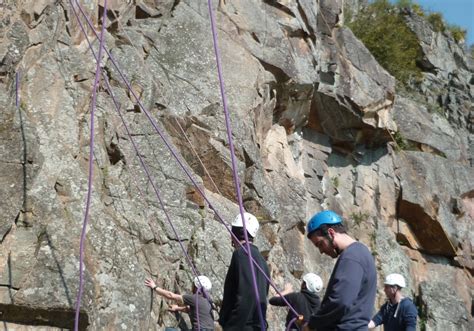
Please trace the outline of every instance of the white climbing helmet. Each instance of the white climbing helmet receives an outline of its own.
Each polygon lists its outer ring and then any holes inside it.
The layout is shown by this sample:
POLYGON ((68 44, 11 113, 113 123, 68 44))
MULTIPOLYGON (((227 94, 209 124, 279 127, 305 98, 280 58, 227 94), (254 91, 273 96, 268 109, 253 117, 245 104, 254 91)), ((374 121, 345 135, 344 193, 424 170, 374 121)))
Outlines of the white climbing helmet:
MULTIPOLYGON (((259 229, 259 223, 256 217, 253 215, 249 213, 245 212, 244 215, 245 219, 245 223, 247 231, 254 239, 259 229)), ((235 218, 231 225, 233 226, 231 227, 243 227, 243 224, 240 212, 235 218)))
POLYGON ((404 277, 400 274, 394 273, 387 275, 384 284, 393 286, 395 285, 401 287, 399 288, 404 288, 406 285, 404 277))
POLYGON ((212 287, 212 284, 209 278, 205 276, 202 275, 194 278, 194 283, 195 287, 199 289, 202 285, 202 288, 207 291, 210 291, 212 287))
POLYGON ((322 290, 323 286, 323 282, 321 278, 317 275, 313 273, 307 273, 302 278, 306 285, 306 287, 310 292, 315 293, 319 292, 322 290))

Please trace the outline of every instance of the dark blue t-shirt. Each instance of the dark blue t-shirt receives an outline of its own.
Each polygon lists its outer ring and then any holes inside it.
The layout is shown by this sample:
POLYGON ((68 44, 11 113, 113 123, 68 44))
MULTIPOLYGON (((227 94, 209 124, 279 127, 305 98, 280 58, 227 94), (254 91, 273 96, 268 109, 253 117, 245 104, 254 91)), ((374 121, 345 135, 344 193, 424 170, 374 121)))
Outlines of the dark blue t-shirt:
POLYGON ((374 259, 372 255, 366 246, 358 242, 354 242, 343 250, 337 261, 330 278, 325 295, 320 308, 317 313, 310 318, 308 327, 319 330, 367 330, 375 300, 377 281, 374 259))
POLYGON ((413 303, 409 298, 404 298, 397 304, 391 304, 388 302, 384 304, 376 315, 372 319, 376 326, 383 324, 385 331, 416 331, 417 312, 418 314, 416 307, 413 303))

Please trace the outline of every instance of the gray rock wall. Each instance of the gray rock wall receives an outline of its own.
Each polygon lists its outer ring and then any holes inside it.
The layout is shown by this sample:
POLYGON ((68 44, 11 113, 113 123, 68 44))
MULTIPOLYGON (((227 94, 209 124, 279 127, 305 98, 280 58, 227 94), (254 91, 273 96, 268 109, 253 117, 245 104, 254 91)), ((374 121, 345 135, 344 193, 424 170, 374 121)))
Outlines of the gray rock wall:
MULTIPOLYGON (((288 281, 298 288, 303 272, 317 272, 327 283, 334 261, 320 255, 304 236, 305 222, 313 213, 328 207, 344 215, 351 233, 370 248, 377 263, 380 282, 389 272, 401 272, 409 279, 406 294, 416 300, 421 316, 420 327, 429 330, 472 330, 472 301, 474 190, 472 132, 472 70, 463 59, 468 56, 448 36, 436 35, 421 21, 413 19, 413 30, 420 26, 420 44, 435 70, 428 66, 419 94, 399 96, 394 78, 385 71, 350 30, 342 26, 342 1, 303 0, 291 1, 214 1, 235 145, 245 209, 257 215, 262 225, 257 244, 269 261, 272 279, 281 287, 288 281), (433 112, 429 105, 435 99, 446 112, 433 112), (399 137, 405 142, 404 150, 395 147, 399 137), (453 61, 437 61, 441 53, 453 61), (439 91, 429 87, 447 86, 439 91)), ((131 141, 137 145, 162 197, 165 209, 198 270, 213 280, 212 297, 220 304, 225 273, 232 251, 229 234, 217 217, 216 212, 229 223, 238 211, 212 44, 206 1, 141 1, 109 1, 106 46, 132 86, 133 91, 153 117, 211 203, 212 208, 193 187, 143 113, 108 56, 101 61, 113 91, 101 82, 95 119, 93 195, 85 251, 85 288, 81 311, 81 328, 91 330, 159 330, 177 324, 176 317, 166 311, 167 302, 151 295, 143 283, 145 277, 153 276, 161 286, 180 292, 190 291, 192 275, 174 232, 137 157, 131 141), (130 135, 114 107, 111 92, 117 98, 130 135)), ((0 230, 0 316, 5 328, 15 323, 30 331, 45 326, 52 328, 71 328, 78 286, 79 244, 87 190, 90 126, 90 105, 95 63, 69 1, 23 1, 0 3, 3 14, 0 25, 0 178, 2 184, 0 230), (15 105, 15 73, 19 73, 19 105, 15 105)), ((81 1, 97 30, 103 1, 81 1)), ((268 308, 270 330, 283 330, 284 309, 268 308)), ((85 28, 96 52, 99 45, 91 28, 85 28)), ((376 304, 385 301, 381 285, 376 304)))

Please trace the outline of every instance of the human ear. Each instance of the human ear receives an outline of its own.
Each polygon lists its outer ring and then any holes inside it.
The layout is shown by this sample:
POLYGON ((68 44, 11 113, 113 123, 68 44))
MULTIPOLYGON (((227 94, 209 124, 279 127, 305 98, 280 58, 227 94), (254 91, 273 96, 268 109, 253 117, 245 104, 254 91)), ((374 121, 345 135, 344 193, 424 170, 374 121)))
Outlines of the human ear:
POLYGON ((336 231, 335 233, 334 229, 330 228, 327 231, 327 235, 331 242, 335 239, 334 238, 336 231))

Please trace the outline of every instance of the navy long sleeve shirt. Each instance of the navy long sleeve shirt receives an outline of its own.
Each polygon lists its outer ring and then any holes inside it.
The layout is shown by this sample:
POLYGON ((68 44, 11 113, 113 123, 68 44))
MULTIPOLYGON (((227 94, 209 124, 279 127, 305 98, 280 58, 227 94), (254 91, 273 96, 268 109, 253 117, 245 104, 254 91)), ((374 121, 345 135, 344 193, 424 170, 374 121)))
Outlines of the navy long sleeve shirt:
POLYGON ((416 331, 417 315, 418 313, 416 307, 413 303, 409 298, 404 298, 397 304, 391 304, 388 302, 384 304, 376 315, 372 319, 376 326, 383 324, 385 331, 416 331))
POLYGON ((367 330, 375 300, 377 282, 374 258, 366 246, 358 242, 354 242, 343 250, 337 261, 330 278, 325 295, 320 308, 316 314, 311 317, 308 324, 311 329, 322 330, 367 330))

